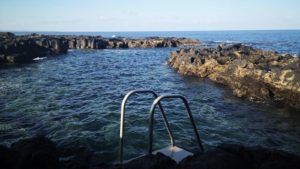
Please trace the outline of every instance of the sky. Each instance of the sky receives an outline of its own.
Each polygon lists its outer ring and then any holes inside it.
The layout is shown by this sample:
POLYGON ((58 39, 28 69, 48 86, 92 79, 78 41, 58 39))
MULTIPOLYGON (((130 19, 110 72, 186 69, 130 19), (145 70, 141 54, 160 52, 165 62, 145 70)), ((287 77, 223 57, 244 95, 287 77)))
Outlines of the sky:
POLYGON ((285 29, 300 29, 300 0, 179 0, 83 0, 0 0, 0 31, 59 31, 63 32, 74 31, 80 32, 85 31, 93 32, 108 31, 192 31, 227 30, 262 30, 285 29))

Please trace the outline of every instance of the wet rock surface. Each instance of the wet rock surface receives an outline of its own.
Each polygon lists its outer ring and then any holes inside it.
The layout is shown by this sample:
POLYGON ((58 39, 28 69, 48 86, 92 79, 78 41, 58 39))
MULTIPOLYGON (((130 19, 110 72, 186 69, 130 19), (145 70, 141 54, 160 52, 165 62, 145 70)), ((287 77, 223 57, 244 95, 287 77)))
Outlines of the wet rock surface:
POLYGON ((38 57, 50 56, 62 54, 67 53, 68 49, 102 49, 125 48, 152 48, 175 47, 187 45, 199 45, 200 41, 186 38, 169 38, 151 37, 143 39, 117 38, 104 38, 100 36, 76 36, 58 35, 60 36, 52 35, 44 35, 34 34, 22 36, 15 36, 14 34, 7 32, 0 32, 0 63, 18 63, 29 62, 38 57))
MULTIPOLYGON (((209 169, 238 169, 242 168, 249 169, 296 169, 300 168, 300 157, 286 152, 276 150, 272 150, 259 147, 246 147, 241 145, 229 144, 222 144, 215 148, 202 153, 197 153, 184 159, 178 164, 170 158, 164 155, 159 153, 155 155, 146 155, 135 159, 124 164, 123 168, 127 169, 209 169)), ((89 160, 85 158, 80 158, 80 154, 73 155, 78 157, 71 160, 59 160, 59 151, 51 140, 44 137, 33 137, 35 138, 25 139, 12 144, 10 148, 4 146, 0 146, 0 168, 7 169, 89 169, 121 169, 122 167, 118 165, 101 163, 97 165, 90 165, 89 160)))
POLYGON ((240 44, 235 44, 233 45, 221 45, 216 48, 195 48, 181 49, 172 53, 168 63, 170 66, 178 70, 178 72, 187 75, 197 76, 202 78, 206 77, 215 82, 226 85, 232 90, 234 95, 256 102, 263 102, 275 105, 279 107, 289 106, 300 110, 300 59, 287 54, 280 54, 270 51, 264 51, 240 44))

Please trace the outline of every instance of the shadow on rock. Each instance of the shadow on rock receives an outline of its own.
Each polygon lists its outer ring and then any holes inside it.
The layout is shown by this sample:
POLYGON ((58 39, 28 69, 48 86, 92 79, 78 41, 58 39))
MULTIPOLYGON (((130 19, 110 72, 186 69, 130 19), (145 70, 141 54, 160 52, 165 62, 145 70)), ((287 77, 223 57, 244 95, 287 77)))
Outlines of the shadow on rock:
POLYGON ((285 152, 273 150, 266 149, 259 147, 246 147, 239 145, 223 144, 212 150, 204 153, 200 153, 193 156, 188 157, 181 162, 180 163, 178 168, 183 169, 296 169, 300 168, 300 159, 298 156, 290 154, 285 152))
POLYGON ((37 138, 24 139, 12 144, 10 149, 0 145, 0 152, 1 156, 0 161, 0 168, 6 169, 55 169, 59 168, 59 160, 57 150, 55 145, 52 141, 47 138, 43 137, 35 137, 37 138))
MULTIPOLYGON (((46 137, 36 137, 34 138, 21 140, 12 144, 10 148, 4 146, 0 146, 0 169, 300 169, 300 157, 286 152, 258 147, 248 147, 232 144, 223 144, 213 149, 203 153, 197 153, 194 155, 186 158, 178 164, 173 160, 171 158, 159 153, 155 155, 146 155, 132 160, 124 164, 123 168, 121 166, 107 163, 102 163, 95 165, 90 162, 89 158, 83 158, 78 154, 74 154, 74 159, 66 161, 59 161, 59 153, 54 143, 46 137)), ((98 162, 102 162, 100 158, 98 162)))

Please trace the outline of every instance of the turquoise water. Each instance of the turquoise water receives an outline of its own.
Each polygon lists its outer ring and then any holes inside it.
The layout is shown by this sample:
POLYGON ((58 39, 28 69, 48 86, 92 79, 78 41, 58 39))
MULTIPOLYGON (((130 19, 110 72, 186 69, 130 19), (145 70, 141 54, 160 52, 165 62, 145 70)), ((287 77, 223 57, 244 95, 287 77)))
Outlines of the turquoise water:
MULTIPOLYGON (((23 65, 8 66, 0 69, 0 144, 8 145, 19 139, 31 137, 35 135, 44 135, 55 141, 63 156, 67 158, 73 158, 75 154, 89 158, 92 163, 107 162, 113 162, 118 159, 119 115, 121 102, 126 92, 133 89, 146 88, 152 89, 160 93, 176 93, 184 95, 188 98, 200 135, 206 150, 221 143, 239 143, 247 145, 259 145, 264 147, 280 149, 295 153, 300 155, 300 113, 290 109, 279 109, 271 106, 249 102, 235 97, 231 93, 225 86, 215 84, 208 80, 182 76, 165 64, 170 52, 177 48, 168 48, 166 49, 126 49, 88 50, 70 50, 68 54, 49 58, 29 64, 23 65)), ((264 33, 252 33, 230 32, 186 32, 187 36, 203 39, 206 45, 215 45, 219 43, 237 41, 251 44, 258 47, 297 54, 299 49, 300 33, 299 31, 278 34, 276 43, 271 43, 275 38, 272 31, 264 33), (290 43, 294 45, 278 45, 290 43)), ((148 116, 151 103, 151 96, 143 96, 139 95, 132 98, 129 103, 126 119, 125 155, 127 159, 145 153, 147 149, 147 138, 148 116)), ((181 146, 196 152, 197 147, 192 130, 181 103, 176 102, 163 102, 177 142, 181 146)), ((155 149, 168 145, 169 141, 160 116, 158 114, 156 118, 154 138, 155 149)), ((108 36, 112 34, 135 37, 162 35, 183 36, 179 32, 167 33, 130 33, 107 33, 102 36, 108 36)))

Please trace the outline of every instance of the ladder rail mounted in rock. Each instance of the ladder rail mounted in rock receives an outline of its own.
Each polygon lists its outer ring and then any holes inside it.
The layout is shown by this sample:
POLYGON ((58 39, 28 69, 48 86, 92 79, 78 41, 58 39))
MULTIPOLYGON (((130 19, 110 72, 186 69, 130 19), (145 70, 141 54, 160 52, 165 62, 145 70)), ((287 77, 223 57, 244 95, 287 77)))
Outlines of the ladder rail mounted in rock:
POLYGON ((176 146, 173 134, 171 130, 167 119, 163 108, 160 102, 163 100, 170 99, 178 99, 182 100, 186 109, 192 125, 193 129, 195 133, 195 137, 199 146, 201 152, 203 152, 204 151, 200 137, 197 129, 187 100, 184 96, 180 95, 163 95, 159 96, 152 90, 145 89, 141 89, 139 90, 133 90, 127 93, 122 101, 120 117, 120 149, 119 154, 120 164, 124 163, 123 155, 124 137, 124 124, 126 108, 126 104, 129 98, 133 95, 138 93, 147 94, 151 94, 154 96, 154 100, 150 109, 149 123, 148 136, 148 154, 155 154, 159 152, 174 159, 176 162, 180 162, 181 160, 187 156, 192 155, 193 155, 193 153, 186 151, 186 150, 176 146), (158 106, 162 115, 164 123, 165 126, 170 138, 171 145, 161 149, 154 151, 152 150, 153 140, 153 132, 154 114, 155 110, 157 106, 158 106))

